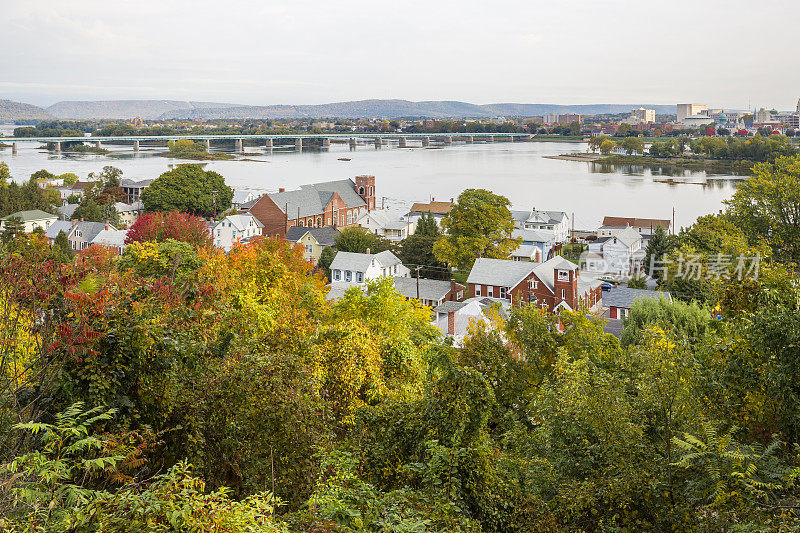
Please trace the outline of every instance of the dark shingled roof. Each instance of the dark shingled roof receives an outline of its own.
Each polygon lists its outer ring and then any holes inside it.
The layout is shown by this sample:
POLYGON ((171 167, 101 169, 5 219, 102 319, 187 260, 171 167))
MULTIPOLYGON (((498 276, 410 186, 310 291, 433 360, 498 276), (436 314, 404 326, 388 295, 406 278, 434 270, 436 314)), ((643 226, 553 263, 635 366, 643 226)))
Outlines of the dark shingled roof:
POLYGON ((632 303, 638 299, 656 299, 665 298, 671 301, 672 299, 671 294, 668 292, 639 289, 635 289, 624 287, 618 287, 603 292, 602 299, 603 307, 631 308, 632 303))
POLYGON ((318 228, 312 227, 293 226, 287 230, 286 240, 293 242, 299 241, 306 233, 310 233, 321 246, 333 246, 336 236, 341 232, 332 226, 327 226, 318 228))

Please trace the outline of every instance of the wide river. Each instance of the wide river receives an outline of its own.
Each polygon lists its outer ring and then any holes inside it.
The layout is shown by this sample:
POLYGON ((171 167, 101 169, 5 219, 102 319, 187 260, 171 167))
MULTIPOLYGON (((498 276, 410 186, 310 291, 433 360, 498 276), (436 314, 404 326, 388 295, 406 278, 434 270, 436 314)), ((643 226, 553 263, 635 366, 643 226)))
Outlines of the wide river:
MULTIPOLYGON (((723 207, 722 201, 731 196, 741 177, 680 170, 664 170, 625 166, 611 168, 591 163, 548 159, 543 156, 586 151, 587 144, 543 142, 500 142, 492 144, 455 144, 439 149, 360 146, 352 152, 346 144, 333 144, 328 152, 309 149, 302 152, 274 150, 271 154, 248 146, 246 160, 208 162, 206 167, 223 175, 229 185, 237 189, 261 192, 273 191, 280 187, 295 188, 302 184, 354 177, 360 174, 376 175, 376 193, 386 206, 401 210, 415 201, 448 200, 467 188, 485 188, 508 197, 516 209, 540 208, 574 213, 576 229, 595 229, 605 215, 671 219, 674 207, 677 227, 686 226, 702 215, 716 212, 723 207)), ((0 149, 0 160, 8 164, 15 180, 25 180, 36 170, 45 169, 55 174, 72 172, 84 177, 108 164, 123 170, 124 177, 137 179, 154 178, 181 161, 154 155, 164 148, 144 148, 135 156, 130 147, 104 146, 114 152, 106 155, 58 155, 41 150, 35 143, 20 143, 19 153, 12 156, 10 148, 0 149)))

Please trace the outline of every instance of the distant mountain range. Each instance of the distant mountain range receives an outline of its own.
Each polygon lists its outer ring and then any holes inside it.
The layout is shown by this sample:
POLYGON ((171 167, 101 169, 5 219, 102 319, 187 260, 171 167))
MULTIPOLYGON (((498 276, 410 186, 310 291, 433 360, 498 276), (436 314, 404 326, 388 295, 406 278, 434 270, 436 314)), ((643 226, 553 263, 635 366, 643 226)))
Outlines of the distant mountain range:
POLYGON ((51 119, 54 117, 45 110, 39 107, 33 105, 7 100, 0 100, 0 122, 7 122, 17 120, 51 119))
POLYGON ((546 113, 575 113, 591 115, 625 113, 640 106, 656 110, 656 114, 670 114, 675 112, 675 105, 627 104, 596 104, 574 105, 502 103, 480 105, 457 101, 437 101, 379 100, 375 99, 314 105, 278 105, 252 106, 224 103, 164 100, 61 101, 44 109, 35 106, 0 99, 0 120, 12 120, 38 118, 83 119, 128 119, 139 117, 146 119, 234 119, 371 118, 423 117, 428 118, 488 118, 502 116, 528 117, 542 115, 546 113))

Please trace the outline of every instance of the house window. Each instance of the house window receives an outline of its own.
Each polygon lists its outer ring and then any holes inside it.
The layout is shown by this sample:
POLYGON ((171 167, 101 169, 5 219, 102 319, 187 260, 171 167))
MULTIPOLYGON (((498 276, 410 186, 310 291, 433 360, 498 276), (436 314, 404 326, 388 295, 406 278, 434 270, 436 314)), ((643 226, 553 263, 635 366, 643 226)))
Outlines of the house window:
POLYGON ((392 273, 397 274, 398 270, 398 269, 397 265, 394 265, 394 272, 392 273))
POLYGON ((341 271, 337 269, 334 269, 332 273, 333 273, 333 277, 334 281, 340 281, 341 279, 341 271))
POLYGON ((306 245, 306 253, 310 254, 313 253, 313 245, 306 245))
POLYGON ((487 296, 489 297, 493 297, 493 291, 494 287, 492 286, 488 286, 487 289, 487 296))
POLYGON ((569 271, 563 270, 559 270, 558 273, 558 280, 561 281, 569 281, 569 271))
POLYGON ((460 300, 463 298, 463 291, 458 291, 457 295, 457 299, 460 300))
POLYGON ((481 286, 479 285, 475 285, 475 296, 481 296, 481 286))
POLYGON ((500 298, 502 299, 506 299, 507 295, 507 291, 506 287, 500 287, 500 298))
POLYGON ((322 217, 317 217, 316 221, 317 223, 317 227, 321 227, 322 225, 322 217))
POLYGON ((352 281, 352 273, 350 270, 346 270, 345 273, 345 281, 348 282, 352 281))
POLYGON ((363 282, 363 272, 356 272, 356 282, 360 283, 363 282))
POLYGON ((566 295, 565 289, 562 289, 561 292, 561 298, 564 299, 565 299, 566 295))
POLYGON ((373 189, 373 188, 371 185, 369 188, 369 196, 372 196, 374 194, 373 189))
POLYGON ((529 280, 529 286, 531 290, 534 290, 538 289, 538 281, 534 280, 529 280))
POLYGON ((304 222, 303 221, 299 221, 298 224, 299 227, 303 227, 304 226, 304 222))

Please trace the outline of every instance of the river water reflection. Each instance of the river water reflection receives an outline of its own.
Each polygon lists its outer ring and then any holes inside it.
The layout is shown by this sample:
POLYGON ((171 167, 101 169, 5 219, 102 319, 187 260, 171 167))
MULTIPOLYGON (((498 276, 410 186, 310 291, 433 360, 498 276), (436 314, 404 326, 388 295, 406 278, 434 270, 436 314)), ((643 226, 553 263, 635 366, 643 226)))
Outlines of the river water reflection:
MULTIPOLYGON (((377 149, 370 145, 360 146, 352 152, 346 144, 333 144, 329 150, 282 151, 247 147, 243 160, 207 162, 206 168, 219 172, 233 188, 263 192, 275 190, 279 187, 294 188, 306 183, 347 178, 360 174, 375 174, 379 202, 400 209, 415 201, 444 200, 455 197, 466 188, 486 188, 510 198, 515 209, 535 208, 574 212, 577 229, 597 228, 604 215, 671 218, 673 207, 678 227, 688 225, 698 216, 718 211, 733 192, 740 176, 712 174, 700 171, 604 165, 582 162, 549 159, 545 157, 564 153, 586 151, 586 144, 546 142, 500 142, 488 144, 455 144, 441 148, 398 148, 394 145, 377 149)), ((14 179, 23 180, 42 167, 54 173, 74 172, 82 177, 109 164, 119 167, 127 178, 154 178, 181 161, 156 155, 164 148, 145 148, 135 156, 130 147, 104 145, 113 152, 106 155, 77 155, 48 153, 32 143, 21 143, 18 155, 12 155, 10 148, 0 149, 0 160, 9 164, 14 179)))

